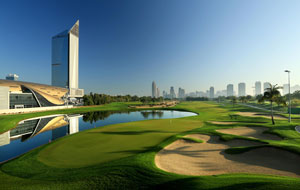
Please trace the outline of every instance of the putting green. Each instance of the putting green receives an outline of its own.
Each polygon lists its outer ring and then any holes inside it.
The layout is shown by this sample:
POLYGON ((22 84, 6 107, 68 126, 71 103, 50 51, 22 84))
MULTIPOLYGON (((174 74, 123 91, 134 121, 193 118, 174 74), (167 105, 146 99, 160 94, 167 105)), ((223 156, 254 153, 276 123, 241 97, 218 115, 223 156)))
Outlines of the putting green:
POLYGON ((188 119, 166 119, 160 120, 143 121, 128 123, 117 124, 81 132, 68 138, 64 138, 56 142, 51 144, 41 151, 38 156, 38 160, 50 166, 67 168, 74 167, 82 167, 101 163, 121 158, 130 156, 137 153, 146 151, 151 147, 157 145, 167 138, 179 133, 201 127, 202 122, 200 121, 188 119))

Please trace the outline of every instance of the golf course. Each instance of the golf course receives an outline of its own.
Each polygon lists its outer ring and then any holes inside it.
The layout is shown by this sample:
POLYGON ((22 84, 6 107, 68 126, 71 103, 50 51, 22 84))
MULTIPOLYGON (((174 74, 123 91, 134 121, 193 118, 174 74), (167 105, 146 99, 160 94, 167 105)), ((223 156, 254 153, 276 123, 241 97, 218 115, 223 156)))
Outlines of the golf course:
MULTIPOLYGON (((300 134, 294 128, 300 124, 300 119, 293 119, 290 124, 283 114, 275 117, 276 124, 273 126, 268 112, 238 104, 234 105, 225 102, 219 103, 213 102, 195 101, 193 102, 181 102, 174 107, 154 109, 162 109, 186 111, 198 114, 194 116, 172 119, 157 119, 115 124, 91 129, 63 137, 26 153, 16 158, 0 164, 0 189, 157 189, 256 189, 260 190, 287 189, 291 190, 300 188, 300 134)), ((45 115, 55 114, 78 113, 97 111, 116 111, 133 110, 129 107, 138 103, 114 103, 101 106, 84 107, 67 110, 53 111, 14 115, 0 115, 0 134, 16 126, 18 122, 24 119, 45 115)))

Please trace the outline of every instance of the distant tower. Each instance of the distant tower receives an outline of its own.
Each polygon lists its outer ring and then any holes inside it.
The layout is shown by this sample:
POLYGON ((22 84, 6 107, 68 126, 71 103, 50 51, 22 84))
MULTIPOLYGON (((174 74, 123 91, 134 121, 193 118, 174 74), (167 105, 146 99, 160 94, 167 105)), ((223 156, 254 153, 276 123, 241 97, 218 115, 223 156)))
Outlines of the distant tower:
POLYGON ((233 96, 234 95, 233 90, 234 92, 233 88, 233 84, 228 84, 227 87, 227 96, 233 96))
POLYGON ((265 82, 263 85, 263 92, 265 92, 267 88, 270 88, 270 83, 269 82, 265 82))
POLYGON ((157 89, 156 84, 153 80, 152 85, 152 97, 155 98, 157 94, 157 89))
POLYGON ((173 86, 171 86, 170 91, 170 98, 172 99, 176 98, 176 96, 175 91, 173 86))
POLYGON ((6 80, 9 80, 18 81, 19 76, 16 74, 9 74, 6 76, 6 80))
POLYGON ((238 94, 239 98, 241 96, 246 96, 246 84, 244 83, 239 83, 238 86, 238 94))
POLYGON ((261 83, 262 82, 259 81, 255 82, 255 96, 260 95, 262 94, 261 89, 261 83))
POLYGON ((214 97, 214 87, 210 87, 209 94, 209 98, 213 99, 214 97))
POLYGON ((158 87, 157 86, 156 94, 156 98, 159 98, 160 96, 160 91, 158 87))

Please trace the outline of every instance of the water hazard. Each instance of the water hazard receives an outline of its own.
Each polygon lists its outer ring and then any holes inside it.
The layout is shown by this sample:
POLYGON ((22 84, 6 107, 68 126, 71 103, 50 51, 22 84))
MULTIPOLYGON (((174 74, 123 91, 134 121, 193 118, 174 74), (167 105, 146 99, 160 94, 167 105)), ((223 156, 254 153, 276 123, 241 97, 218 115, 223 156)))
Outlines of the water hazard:
POLYGON ((50 143, 59 138, 76 133, 80 131, 112 124, 152 119, 162 119, 186 117, 196 115, 195 113, 178 111, 154 110, 148 110, 144 111, 124 112, 113 112, 107 111, 95 112, 91 112, 83 114, 67 115, 53 115, 28 119, 20 122, 17 127, 0 135, 0 162, 2 162, 11 159, 29 151, 44 144, 50 143))

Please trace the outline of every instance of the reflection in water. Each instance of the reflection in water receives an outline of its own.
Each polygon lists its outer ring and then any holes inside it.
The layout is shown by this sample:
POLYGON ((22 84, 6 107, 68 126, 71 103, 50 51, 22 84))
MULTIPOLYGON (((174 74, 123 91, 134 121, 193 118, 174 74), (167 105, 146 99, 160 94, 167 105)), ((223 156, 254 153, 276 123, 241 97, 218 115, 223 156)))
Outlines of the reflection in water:
POLYGON ((84 114, 83 117, 83 121, 88 122, 92 123, 91 124, 98 121, 99 120, 104 120, 110 116, 112 114, 117 112, 104 111, 100 111, 98 112, 89 112, 84 114))
POLYGON ((17 127, 9 131, 2 134, 0 134, 0 146, 2 146, 10 143, 10 141, 14 140, 21 139, 22 143, 41 133, 52 130, 52 140, 54 140, 58 138, 66 135, 75 133, 79 131, 79 122, 78 120, 81 115, 58 115, 56 116, 48 116, 36 118, 34 118, 26 120, 20 122, 17 127))
POLYGON ((148 119, 151 114, 152 118, 158 118, 156 117, 161 118, 162 118, 164 113, 163 111, 152 110, 150 111, 142 111, 140 112, 145 119, 148 119))

